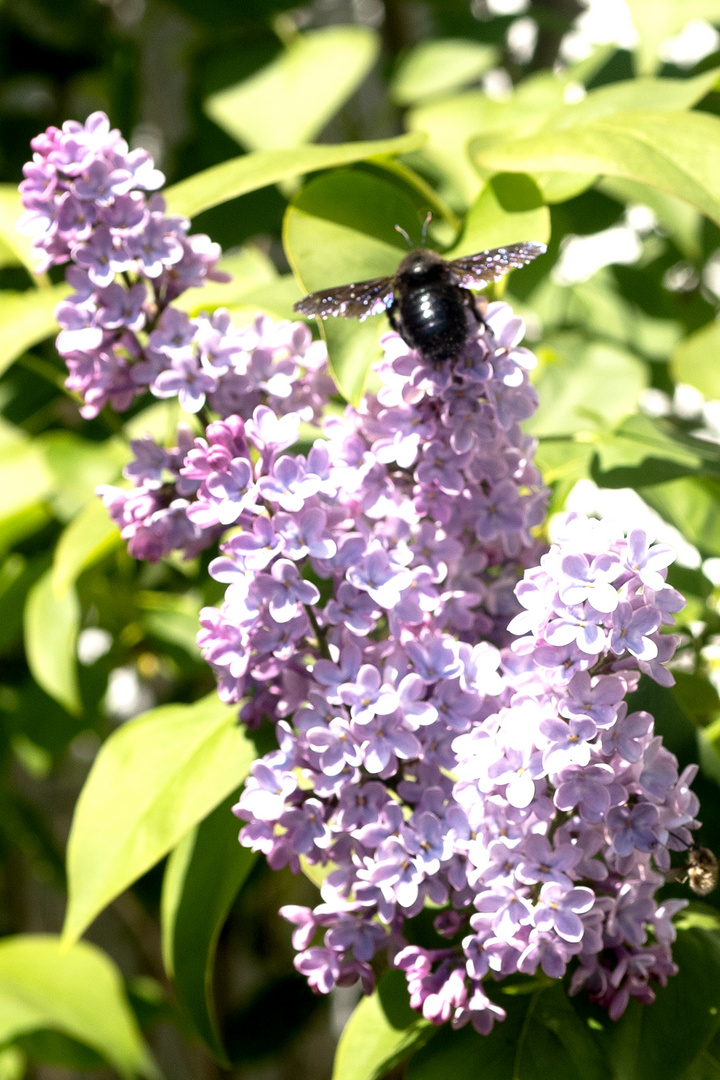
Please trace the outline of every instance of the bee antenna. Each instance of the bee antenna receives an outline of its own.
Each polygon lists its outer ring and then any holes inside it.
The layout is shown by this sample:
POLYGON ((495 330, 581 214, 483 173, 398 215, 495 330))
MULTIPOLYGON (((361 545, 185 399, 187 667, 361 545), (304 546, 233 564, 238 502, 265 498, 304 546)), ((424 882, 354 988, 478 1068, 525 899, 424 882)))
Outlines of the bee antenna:
POLYGON ((422 228, 421 239, 421 244, 425 245, 425 242, 429 225, 432 219, 432 211, 428 211, 422 228))
POLYGON ((410 247, 413 249, 414 245, 409 235, 405 229, 397 223, 394 227, 396 231, 402 235, 410 247))

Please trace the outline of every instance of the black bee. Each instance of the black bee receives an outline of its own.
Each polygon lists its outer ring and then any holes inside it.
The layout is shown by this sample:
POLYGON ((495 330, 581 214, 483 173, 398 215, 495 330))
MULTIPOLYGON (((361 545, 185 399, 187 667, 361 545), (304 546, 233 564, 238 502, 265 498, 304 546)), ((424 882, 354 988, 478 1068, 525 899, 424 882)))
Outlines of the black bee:
POLYGON ((433 250, 418 248, 404 257, 394 275, 321 290, 306 296, 294 305, 294 310, 304 315, 325 318, 338 315, 363 319, 386 311, 391 325, 411 348, 416 349, 429 361, 439 363, 458 356, 468 338, 468 312, 481 324, 482 313, 470 288, 478 289, 503 276, 508 270, 524 266, 546 250, 543 244, 526 241, 447 261, 433 250))
POLYGON ((718 860, 712 851, 708 848, 696 846, 689 850, 686 863, 670 872, 667 879, 689 884, 693 892, 701 896, 706 896, 715 890, 718 884, 719 872, 718 860))

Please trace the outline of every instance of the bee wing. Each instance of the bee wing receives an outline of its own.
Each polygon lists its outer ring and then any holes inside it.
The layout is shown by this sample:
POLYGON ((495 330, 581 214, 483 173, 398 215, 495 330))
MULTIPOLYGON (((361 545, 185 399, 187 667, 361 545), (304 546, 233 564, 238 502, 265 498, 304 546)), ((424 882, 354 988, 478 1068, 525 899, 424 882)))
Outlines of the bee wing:
POLYGON ((451 260, 448 264, 459 285, 468 288, 480 288, 500 278, 511 269, 522 267, 547 250, 544 244, 532 242, 524 242, 510 245, 451 260))
POLYGON ((393 280, 388 276, 321 290, 310 294, 296 303, 293 310, 307 316, 316 316, 322 318, 334 316, 354 317, 362 320, 370 316, 380 314, 390 307, 394 299, 393 280))

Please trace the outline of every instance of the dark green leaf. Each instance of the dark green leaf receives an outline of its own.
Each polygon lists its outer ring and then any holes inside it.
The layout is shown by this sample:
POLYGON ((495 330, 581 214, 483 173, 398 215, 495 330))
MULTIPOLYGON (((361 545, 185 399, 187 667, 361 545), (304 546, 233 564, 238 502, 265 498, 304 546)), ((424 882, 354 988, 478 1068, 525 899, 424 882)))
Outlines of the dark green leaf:
POLYGON ((213 1000, 213 971, 218 938, 232 903, 251 869, 256 856, 238 843, 239 823, 230 810, 239 795, 236 791, 187 835, 170 855, 164 875, 162 899, 162 927, 163 953, 166 969, 172 978, 179 1003, 186 1011, 198 1033, 218 1060, 229 1067, 229 1063, 218 1031, 213 1000))

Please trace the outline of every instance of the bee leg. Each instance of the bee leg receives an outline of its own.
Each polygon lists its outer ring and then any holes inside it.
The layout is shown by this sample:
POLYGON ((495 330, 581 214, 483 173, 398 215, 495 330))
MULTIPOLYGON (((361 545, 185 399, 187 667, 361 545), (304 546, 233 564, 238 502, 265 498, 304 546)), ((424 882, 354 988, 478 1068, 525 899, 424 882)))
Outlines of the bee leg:
POLYGON ((399 317, 398 306, 394 301, 386 310, 386 312, 391 328, 402 336, 402 331, 399 317))
POLYGON ((484 316, 487 309, 487 299, 483 296, 477 296, 469 290, 463 289, 465 303, 472 313, 478 323, 483 327, 487 328, 484 316))

